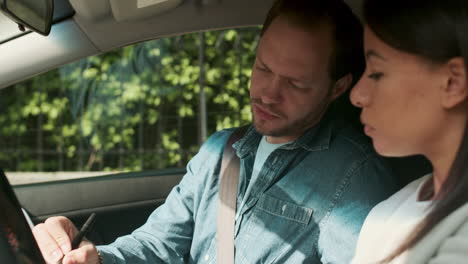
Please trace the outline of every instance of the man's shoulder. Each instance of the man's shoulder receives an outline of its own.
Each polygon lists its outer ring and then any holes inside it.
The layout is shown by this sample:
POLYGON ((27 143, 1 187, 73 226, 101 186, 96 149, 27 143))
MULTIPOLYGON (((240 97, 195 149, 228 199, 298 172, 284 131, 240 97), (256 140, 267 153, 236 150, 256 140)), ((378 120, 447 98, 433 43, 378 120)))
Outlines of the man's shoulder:
POLYGON ((371 140, 362 133, 352 126, 344 126, 338 129, 334 133, 332 139, 330 143, 330 149, 338 152, 347 153, 351 153, 357 157, 368 158, 373 157, 377 155, 372 145, 371 140))
POLYGON ((211 150, 216 149, 223 149, 229 138, 238 128, 239 127, 232 127, 234 128, 229 128, 220 130, 212 134, 203 144, 201 150, 207 149, 211 150))
POLYGON ((203 143, 202 148, 214 148, 212 147, 219 148, 223 148, 229 138, 234 132, 237 128, 231 128, 224 129, 217 131, 210 136, 209 136, 207 140, 203 143))
POLYGON ((228 128, 217 131, 210 136, 207 141, 208 142, 212 141, 216 141, 220 139, 225 139, 229 138, 229 136, 239 127, 231 127, 233 128, 228 128))
POLYGON ((353 180, 358 181, 365 180, 369 184, 374 184, 380 186, 384 186, 383 181, 390 186, 396 185, 393 170, 391 164, 381 156, 377 154, 373 147, 371 140, 352 126, 345 126, 334 132, 326 155, 326 160, 321 159, 324 166, 332 167, 337 170, 346 171, 345 175, 352 176, 353 180))
POLYGON ((214 133, 202 144, 197 153, 190 161, 188 166, 190 166, 192 170, 196 171, 201 170, 210 170, 214 168, 213 166, 206 166, 206 164, 214 165, 218 164, 223 154, 224 148, 230 136, 237 128, 230 128, 226 129, 220 130, 214 133))

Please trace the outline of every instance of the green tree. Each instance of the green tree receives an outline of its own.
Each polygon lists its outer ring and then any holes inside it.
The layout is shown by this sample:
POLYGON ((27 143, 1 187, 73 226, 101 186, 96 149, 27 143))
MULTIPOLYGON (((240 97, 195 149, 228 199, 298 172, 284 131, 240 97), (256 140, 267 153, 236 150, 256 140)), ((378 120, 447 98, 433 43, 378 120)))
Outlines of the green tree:
MULTIPOLYGON (((3 113, 0 117, 0 161, 5 169, 13 171, 137 170, 182 167, 198 150, 198 99, 201 88, 200 84, 201 64, 199 53, 201 37, 197 33, 139 43, 100 55, 86 58, 30 79, 0 91, 0 97, 3 113)), ((248 86, 260 28, 204 32, 204 88, 207 99, 208 132, 212 133, 223 128, 238 126, 251 121, 248 86)))

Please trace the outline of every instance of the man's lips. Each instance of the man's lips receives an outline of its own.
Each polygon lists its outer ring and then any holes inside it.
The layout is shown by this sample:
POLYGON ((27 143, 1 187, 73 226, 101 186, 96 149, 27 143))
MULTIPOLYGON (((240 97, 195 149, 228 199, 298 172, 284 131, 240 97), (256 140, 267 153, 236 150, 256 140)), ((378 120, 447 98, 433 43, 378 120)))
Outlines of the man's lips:
POLYGON ((261 119, 266 120, 271 120, 279 118, 279 116, 265 109, 258 105, 255 105, 253 106, 255 115, 261 119))

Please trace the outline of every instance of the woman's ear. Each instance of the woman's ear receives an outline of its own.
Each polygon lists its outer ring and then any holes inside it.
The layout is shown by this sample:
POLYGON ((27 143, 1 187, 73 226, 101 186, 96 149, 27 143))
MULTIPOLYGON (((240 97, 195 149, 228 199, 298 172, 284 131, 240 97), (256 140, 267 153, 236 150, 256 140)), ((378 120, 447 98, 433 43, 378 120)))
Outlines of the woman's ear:
POLYGON ((334 100, 344 93, 351 85, 353 78, 351 73, 349 73, 335 82, 332 93, 332 95, 331 99, 334 100))
POLYGON ((447 82, 444 86, 442 90, 442 106, 447 109, 453 108, 464 102, 468 96, 468 87, 467 76, 464 59, 459 57, 451 59, 447 64, 448 74, 447 82))

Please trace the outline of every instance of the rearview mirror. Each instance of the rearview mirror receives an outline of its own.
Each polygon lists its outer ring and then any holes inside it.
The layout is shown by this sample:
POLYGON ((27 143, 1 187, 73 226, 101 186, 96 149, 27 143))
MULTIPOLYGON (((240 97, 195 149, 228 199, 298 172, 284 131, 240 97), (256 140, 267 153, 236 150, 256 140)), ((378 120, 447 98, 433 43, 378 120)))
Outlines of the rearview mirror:
POLYGON ((4 14, 10 18, 20 26, 20 30, 24 31, 25 27, 30 29, 36 32, 46 36, 50 33, 51 28, 53 19, 53 0, 0 0, 0 9, 4 14))

